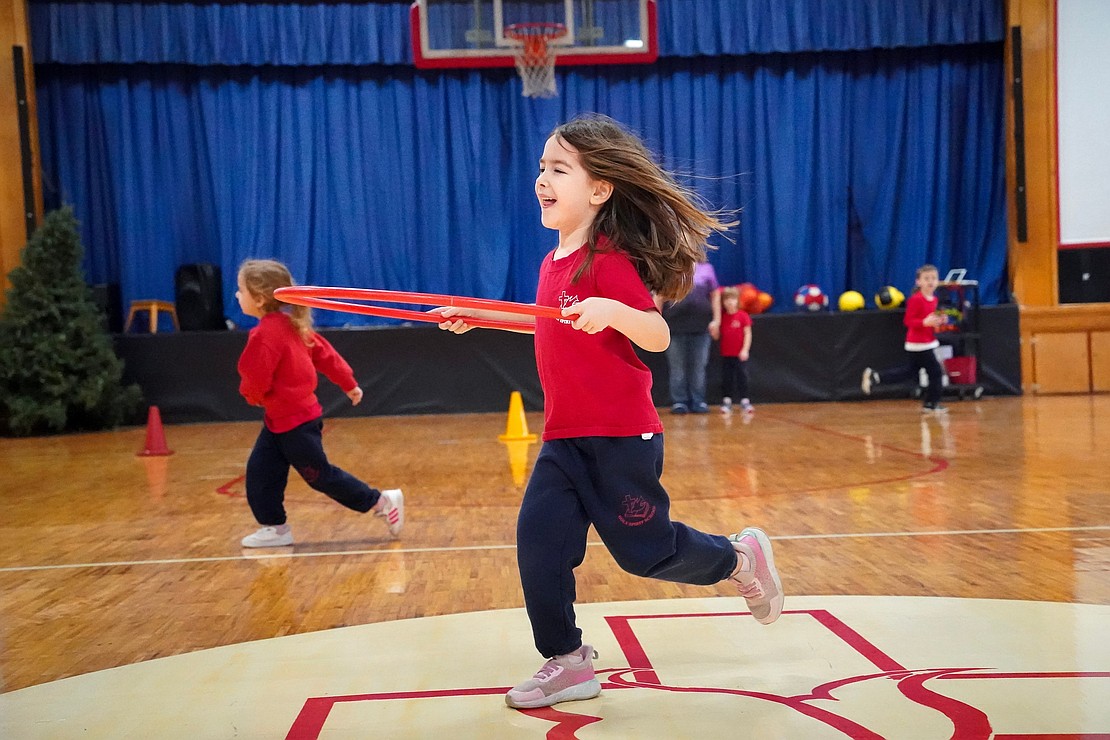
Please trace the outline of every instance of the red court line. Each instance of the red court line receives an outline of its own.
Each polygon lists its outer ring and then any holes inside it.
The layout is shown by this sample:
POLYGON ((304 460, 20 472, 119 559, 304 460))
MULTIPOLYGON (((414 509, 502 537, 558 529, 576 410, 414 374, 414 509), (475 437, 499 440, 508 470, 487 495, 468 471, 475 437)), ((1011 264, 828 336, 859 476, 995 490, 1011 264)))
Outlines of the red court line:
POLYGON ((986 674, 957 674, 940 676, 946 680, 961 679, 1025 679, 1029 678, 1038 679, 1091 678, 1110 678, 1110 671, 1105 672, 1099 671, 1059 671, 1053 672, 1026 672, 1020 673, 1006 672, 986 674))
MULTIPOLYGON (((945 470, 950 466, 947 459, 927 455, 880 442, 873 443, 875 447, 916 458, 932 464, 931 468, 925 471, 882 479, 846 483, 835 486, 825 486, 803 489, 793 489, 785 493, 808 493, 868 485, 869 486, 907 481, 928 476, 945 470)), ((791 419, 772 414, 761 412, 760 417, 770 418, 783 423, 790 424, 812 431, 866 443, 865 437, 791 419)))
POLYGON ((333 706, 339 703, 363 701, 430 698, 440 698, 460 696, 474 696, 506 693, 512 687, 487 687, 485 688, 472 688, 414 691, 387 692, 325 697, 312 697, 307 699, 286 736, 286 740, 316 740, 322 731, 325 722, 333 706))
POLYGON ((231 490, 233 486, 245 480, 245 474, 242 474, 226 482, 215 490, 219 494, 231 497, 240 497, 243 495, 235 491, 231 490))
MULTIPOLYGON (((824 609, 811 610, 783 610, 782 615, 809 615, 883 672, 895 672, 908 670, 845 623, 824 609)), ((645 620, 662 619, 747 616, 751 612, 741 611, 736 612, 627 615, 605 618, 617 639, 630 666, 634 669, 638 668, 653 669, 651 662, 631 627, 631 620, 645 620)))
POLYGON ((953 738, 990 738, 993 729, 986 712, 957 699, 940 694, 925 687, 924 683, 938 674, 934 671, 910 676, 898 681, 898 689, 909 700, 943 714, 954 726, 953 738))
POLYGON ((993 735, 994 740, 1110 740, 1110 733, 1065 733, 1053 734, 1047 733, 1025 734, 1018 734, 1006 733, 993 735))

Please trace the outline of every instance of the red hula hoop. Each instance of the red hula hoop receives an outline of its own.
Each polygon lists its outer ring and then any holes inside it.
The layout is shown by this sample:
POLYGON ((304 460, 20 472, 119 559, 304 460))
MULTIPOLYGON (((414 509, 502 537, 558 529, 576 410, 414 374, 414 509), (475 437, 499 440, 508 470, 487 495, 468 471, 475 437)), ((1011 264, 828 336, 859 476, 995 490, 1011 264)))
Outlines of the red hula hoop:
MULTIPOLYGON (((429 312, 350 303, 349 300, 404 303, 437 306, 445 306, 526 314, 541 318, 563 319, 562 309, 499 300, 402 291, 314 286, 294 286, 276 289, 273 296, 282 302, 316 308, 389 318, 438 324, 444 321, 442 317, 429 312)), ((534 324, 516 321, 465 317, 466 323, 474 327, 530 331, 534 330, 534 324)))

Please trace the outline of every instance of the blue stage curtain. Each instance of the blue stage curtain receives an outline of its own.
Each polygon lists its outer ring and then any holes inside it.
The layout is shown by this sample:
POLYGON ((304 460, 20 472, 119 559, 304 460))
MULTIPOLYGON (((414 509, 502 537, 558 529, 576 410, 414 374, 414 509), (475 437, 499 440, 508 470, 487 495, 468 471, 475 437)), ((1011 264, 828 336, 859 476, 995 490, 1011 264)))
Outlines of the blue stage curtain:
POLYGON ((32 2, 29 7, 35 63, 92 64, 137 63, 211 65, 315 65, 412 64, 408 2, 321 3, 317 4, 272 3, 102 2, 32 2))
POLYGON ((970 44, 1003 40, 1005 25, 1004 7, 999 0, 783 0, 659 0, 660 53, 669 56, 710 56, 819 51, 839 51, 970 44))
MULTIPOLYGON (((87 249, 86 268, 91 282, 120 282, 124 299, 173 296, 173 273, 181 263, 213 261, 230 277, 244 257, 280 258, 304 283, 441 292, 525 301, 534 299, 538 262, 556 239, 540 225, 533 184, 542 144, 554 124, 582 111, 607 112, 640 132, 667 165, 689 174, 688 182, 714 204, 742 211, 734 243, 719 239, 712 259, 725 283, 749 280, 772 293, 782 310, 797 286, 815 281, 833 296, 851 287, 867 294, 887 282, 909 290, 918 264, 965 268, 983 283, 983 301, 996 304, 1003 296, 1006 248, 1003 141, 1003 63, 1000 43, 875 51, 662 60, 643 67, 566 68, 558 73, 559 98, 527 101, 513 70, 420 72, 407 67, 228 68, 40 65, 36 70, 45 187, 50 200, 75 203, 87 249)), ((317 312, 325 326, 374 322, 345 314, 317 312)), ((231 279, 225 281, 225 304, 232 319, 240 320, 231 279)))
MULTIPOLYGON (((34 0, 29 5, 35 63, 90 64, 140 63, 210 65, 331 65, 410 64, 412 59, 409 29, 409 1, 344 3, 162 2, 65 2, 34 0)), ((666 0, 659 0, 660 54, 665 57, 713 56, 903 48, 1002 41, 1005 27, 1003 0, 666 0)), ((619 4, 599 1, 594 5, 598 22, 604 27, 606 15, 618 13, 619 4)), ((466 28, 472 11, 470 0, 458 0, 459 28, 466 28)))

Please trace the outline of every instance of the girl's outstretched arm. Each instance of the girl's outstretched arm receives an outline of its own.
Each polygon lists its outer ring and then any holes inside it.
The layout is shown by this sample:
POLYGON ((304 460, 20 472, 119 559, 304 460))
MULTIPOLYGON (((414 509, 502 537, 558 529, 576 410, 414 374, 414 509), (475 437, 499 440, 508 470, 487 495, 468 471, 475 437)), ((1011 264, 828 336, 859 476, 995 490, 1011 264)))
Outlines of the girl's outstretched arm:
POLYGON ((577 315, 572 324, 573 328, 593 334, 610 327, 623 334, 639 347, 650 352, 663 352, 670 344, 670 332, 668 324, 658 312, 650 310, 642 311, 615 300, 596 296, 587 298, 563 310, 563 316, 570 318, 577 315))
POLYGON ((458 334, 462 334, 476 327, 471 326, 464 321, 467 317, 520 322, 530 324, 530 329, 511 330, 517 333, 535 334, 535 317, 529 314, 521 314, 499 311, 470 309, 451 306, 431 309, 428 313, 437 313, 445 320, 437 325, 441 329, 458 334))

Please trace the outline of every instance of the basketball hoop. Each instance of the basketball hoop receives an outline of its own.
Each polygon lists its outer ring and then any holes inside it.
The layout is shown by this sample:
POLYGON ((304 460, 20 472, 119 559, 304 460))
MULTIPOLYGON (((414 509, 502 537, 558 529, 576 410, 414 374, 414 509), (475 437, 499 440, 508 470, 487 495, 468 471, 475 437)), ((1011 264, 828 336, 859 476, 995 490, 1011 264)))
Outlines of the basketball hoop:
POLYGON ((556 53, 549 43, 566 35, 568 29, 562 23, 543 22, 541 23, 519 23, 506 26, 504 30, 504 36, 522 43, 515 53, 516 68, 523 82, 523 96, 545 98, 557 96, 557 90, 554 72, 556 53))

